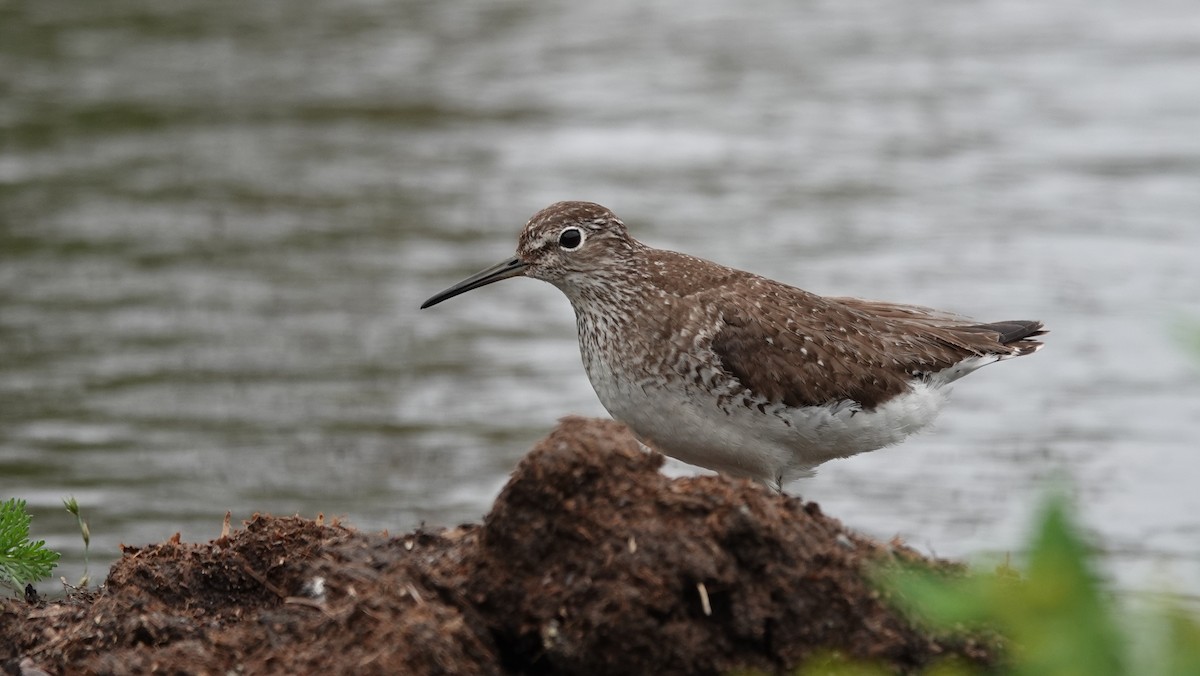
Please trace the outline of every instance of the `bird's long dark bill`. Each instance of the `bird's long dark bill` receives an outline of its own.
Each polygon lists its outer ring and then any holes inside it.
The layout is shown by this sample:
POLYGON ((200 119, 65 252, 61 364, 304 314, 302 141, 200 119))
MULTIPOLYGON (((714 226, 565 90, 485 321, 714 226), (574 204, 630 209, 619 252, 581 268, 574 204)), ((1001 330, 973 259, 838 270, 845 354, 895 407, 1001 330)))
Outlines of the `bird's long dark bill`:
POLYGON ((523 274, 528 264, 517 258, 512 258, 481 271, 431 297, 422 304, 419 308, 424 309, 471 290, 505 279, 523 274))

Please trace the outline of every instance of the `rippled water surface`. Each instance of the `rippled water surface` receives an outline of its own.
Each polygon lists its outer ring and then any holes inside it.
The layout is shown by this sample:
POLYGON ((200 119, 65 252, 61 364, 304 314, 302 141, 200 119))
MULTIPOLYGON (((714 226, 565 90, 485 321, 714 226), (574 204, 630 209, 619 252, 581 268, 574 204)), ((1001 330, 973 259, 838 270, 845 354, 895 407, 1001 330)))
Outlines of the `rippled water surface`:
POLYGON ((1193 2, 767 2, 748 10, 724 3, 343 2, 308 0, 242 2, 10 0, 0 3, 0 495, 29 499, 37 534, 68 554, 61 573, 79 575, 83 549, 59 498, 75 494, 90 517, 95 565, 115 559, 118 544, 217 536, 225 511, 343 515, 361 528, 400 530, 480 518, 522 454, 564 414, 604 415, 580 367, 570 306, 553 287, 528 280, 508 281, 418 313, 423 298, 512 252, 517 231, 531 212, 557 199, 593 199, 614 208, 644 242, 705 256, 817 291, 933 305, 987 319, 1042 318, 1052 330, 1043 353, 983 370, 959 384, 936 429, 899 447, 825 465, 817 478, 790 487, 856 528, 944 555, 1015 551, 1045 487, 1064 476, 1104 554, 1107 572, 1126 588, 1200 589, 1200 355, 1176 335, 1200 314, 1200 12, 1193 2))

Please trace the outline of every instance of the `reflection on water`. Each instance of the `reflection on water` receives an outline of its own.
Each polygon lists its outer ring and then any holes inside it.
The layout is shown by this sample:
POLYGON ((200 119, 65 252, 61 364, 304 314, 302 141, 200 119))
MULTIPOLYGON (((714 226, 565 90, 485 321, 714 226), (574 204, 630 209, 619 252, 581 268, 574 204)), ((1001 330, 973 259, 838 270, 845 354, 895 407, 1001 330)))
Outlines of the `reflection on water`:
POLYGON ((791 487, 856 527, 949 555, 1013 549, 1046 483, 1065 475, 1106 553, 1110 573, 1129 588, 1181 574, 1180 586, 1200 588, 1200 500, 1190 483, 1200 468, 1198 364, 1170 341, 1169 327, 1181 317, 1199 316, 1200 112, 1200 25, 1190 4, 1165 0, 1133 6, 1025 3, 944 4, 784 3, 736 14, 716 3, 583 5, 339 2, 174 3, 25 0, 0 4, 0 494, 29 499, 38 533, 69 554, 62 573, 77 577, 83 550, 59 498, 75 494, 92 521, 94 559, 110 561, 121 543, 215 536, 225 511, 344 515, 360 527, 399 529, 479 518, 523 451, 565 413, 604 415, 579 366, 569 305, 552 287, 525 280, 492 287, 418 314, 423 298, 511 251, 523 219, 552 200, 599 200, 623 215, 638 237, 825 292, 943 306, 985 319, 1042 318, 1053 332, 1038 356, 987 369, 962 382, 936 430, 899 447, 828 465, 817 478, 791 487))

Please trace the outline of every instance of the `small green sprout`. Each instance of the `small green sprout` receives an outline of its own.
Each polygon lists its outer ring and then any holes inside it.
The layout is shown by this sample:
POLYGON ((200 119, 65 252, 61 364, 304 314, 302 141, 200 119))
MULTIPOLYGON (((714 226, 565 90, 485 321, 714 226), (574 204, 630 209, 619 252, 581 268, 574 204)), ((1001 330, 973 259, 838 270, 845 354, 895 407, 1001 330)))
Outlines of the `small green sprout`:
POLYGON ((79 582, 76 586, 82 588, 86 588, 90 580, 89 571, 90 529, 87 523, 81 515, 79 506, 73 495, 67 499, 63 499, 63 504, 67 511, 75 516, 78 524, 85 547, 84 554, 84 572, 79 582))

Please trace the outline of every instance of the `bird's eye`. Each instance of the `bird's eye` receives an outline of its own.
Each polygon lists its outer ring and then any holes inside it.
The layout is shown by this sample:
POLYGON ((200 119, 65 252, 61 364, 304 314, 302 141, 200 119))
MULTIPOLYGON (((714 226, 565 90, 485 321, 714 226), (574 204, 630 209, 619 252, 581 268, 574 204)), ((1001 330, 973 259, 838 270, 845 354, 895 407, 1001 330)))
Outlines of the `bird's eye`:
POLYGON ((583 243, 583 235, 581 230, 576 227, 568 227, 561 232, 558 240, 560 247, 566 250, 575 250, 583 243))

